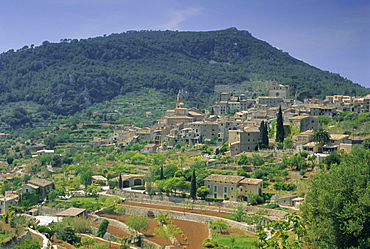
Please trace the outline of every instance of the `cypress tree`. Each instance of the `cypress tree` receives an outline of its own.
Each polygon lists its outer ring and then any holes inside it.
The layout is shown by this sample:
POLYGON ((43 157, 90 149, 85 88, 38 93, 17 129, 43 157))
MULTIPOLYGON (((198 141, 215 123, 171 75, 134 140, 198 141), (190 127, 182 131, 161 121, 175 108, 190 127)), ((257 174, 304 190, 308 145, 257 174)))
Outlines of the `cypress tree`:
POLYGON ((280 105, 279 110, 277 116, 276 133, 276 142, 281 142, 281 144, 284 140, 284 134, 283 117, 281 107, 280 105))
POLYGON ((264 124, 264 139, 263 141, 265 145, 265 147, 268 147, 269 145, 268 130, 268 124, 266 121, 264 124))
POLYGON ((160 180, 164 180, 164 177, 163 166, 160 166, 160 180))
POLYGON ((260 134, 261 148, 265 148, 266 147, 265 140, 265 123, 266 122, 262 121, 259 128, 260 134))
POLYGON ((122 183, 123 185, 121 173, 119 176, 118 184, 120 189, 122 189, 122 183))
POLYGON ((195 171, 194 169, 192 175, 191 179, 191 183, 190 196, 192 199, 196 199, 196 176, 195 171))

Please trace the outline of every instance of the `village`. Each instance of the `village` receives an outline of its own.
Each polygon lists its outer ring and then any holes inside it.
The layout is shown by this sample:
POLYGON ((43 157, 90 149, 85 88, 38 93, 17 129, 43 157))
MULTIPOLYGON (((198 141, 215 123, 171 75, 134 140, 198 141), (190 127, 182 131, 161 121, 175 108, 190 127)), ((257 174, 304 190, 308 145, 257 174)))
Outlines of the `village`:
MULTIPOLYGON (((347 153, 365 141, 367 136, 327 133, 330 137, 324 141, 317 141, 315 134, 319 131, 324 132, 322 123, 344 112, 357 113, 368 112, 370 107, 370 96, 356 97, 339 95, 327 96, 324 100, 308 99, 303 102, 290 98, 289 86, 273 83, 266 96, 246 99, 244 94, 228 93, 220 93, 218 101, 209 109, 203 112, 196 108, 186 108, 186 91, 180 90, 175 101, 175 109, 167 110, 164 117, 156 121, 153 126, 145 127, 128 126, 116 129, 105 138, 95 136, 86 146, 71 146, 59 155, 52 149, 48 149, 42 144, 29 146, 33 162, 46 157, 54 158, 58 157, 62 158, 66 153, 83 152, 87 147, 100 148, 125 148, 133 144, 142 143, 139 154, 146 155, 153 162, 139 163, 147 166, 137 168, 136 173, 120 172, 110 176, 106 169, 99 172, 95 170, 89 176, 86 184, 81 181, 76 188, 59 192, 54 181, 58 177, 50 177, 60 166, 47 165, 49 177, 36 171, 20 188, 4 192, 4 196, 0 197, 0 213, 4 215, 15 209, 22 201, 33 198, 33 205, 23 211, 28 214, 36 216, 44 213, 43 204, 65 196, 85 196, 107 195, 116 196, 123 200, 150 204, 169 205, 177 208, 192 205, 191 209, 202 209, 200 205, 208 203, 210 211, 232 213, 242 202, 242 213, 263 213, 260 224, 247 224, 241 229, 256 232, 256 225, 265 225, 269 222, 283 219, 286 212, 299 211, 299 207, 305 196, 305 191, 297 191, 297 186, 302 179, 311 177, 321 170, 318 166, 326 163, 325 158, 336 152, 347 153), (210 171, 201 180, 201 185, 194 191, 185 183, 193 178, 185 175, 197 170, 181 162, 170 175, 162 176, 166 159, 162 158, 160 163, 154 163, 158 155, 165 155, 176 149, 178 155, 201 151, 200 159, 210 171), (265 175, 257 175, 258 170, 262 167, 283 164, 293 172, 272 177, 265 175), (276 142, 277 124, 277 116, 280 111, 283 119, 285 142, 276 142), (294 173, 294 166, 292 162, 286 163, 287 154, 290 159, 300 154, 301 166, 295 166, 298 172, 294 173), (168 187, 166 181, 178 177, 184 176, 180 182, 168 187), (160 177, 153 178, 154 166, 162 172, 160 177), (268 140, 262 143, 262 129, 268 133, 268 140), (257 204, 274 204, 266 208, 250 206, 257 204), (282 207, 285 211, 269 210, 269 207, 282 207), (176 195, 176 191, 182 192, 182 197, 176 195), (258 164, 251 159, 260 159, 258 164), (221 170, 225 168, 232 170, 227 171, 221 170), (192 202, 187 201, 190 195, 192 202), (241 161, 247 158, 247 163, 241 161), (166 193, 167 197, 161 195, 166 193)), ((70 208, 51 212, 55 216, 61 217, 70 216, 87 216, 86 211, 94 211, 74 206, 70 208)), ((2 178, 11 182, 13 177, 29 172, 26 165, 17 165, 12 172, 2 178)), ((64 176, 73 181, 72 173, 78 171, 78 164, 71 170, 64 170, 64 176)), ((130 158, 123 162, 134 164, 130 158)))

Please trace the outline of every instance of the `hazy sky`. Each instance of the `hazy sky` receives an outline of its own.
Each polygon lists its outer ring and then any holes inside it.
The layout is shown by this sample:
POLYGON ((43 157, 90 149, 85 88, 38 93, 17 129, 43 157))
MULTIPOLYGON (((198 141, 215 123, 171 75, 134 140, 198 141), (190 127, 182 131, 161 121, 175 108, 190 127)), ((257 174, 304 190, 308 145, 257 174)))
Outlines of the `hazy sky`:
POLYGON ((0 5, 0 53, 32 44, 38 46, 44 41, 57 42, 65 38, 85 38, 119 33, 129 30, 161 30, 202 31, 217 30, 234 27, 240 30, 247 30, 256 38, 263 40, 295 57, 321 69, 331 71, 362 85, 370 88, 370 0, 207 0, 27 0, 1 0, 0 5))

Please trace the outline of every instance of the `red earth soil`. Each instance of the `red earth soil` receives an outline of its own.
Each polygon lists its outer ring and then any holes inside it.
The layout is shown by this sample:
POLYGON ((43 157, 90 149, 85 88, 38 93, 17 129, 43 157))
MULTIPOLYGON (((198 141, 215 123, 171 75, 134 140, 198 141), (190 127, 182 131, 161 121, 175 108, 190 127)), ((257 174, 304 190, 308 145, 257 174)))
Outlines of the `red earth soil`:
MULTIPOLYGON (((172 247, 170 248, 177 249, 181 249, 185 246, 190 249, 190 248, 195 249, 201 249, 202 247, 201 245, 204 239, 208 237, 207 225, 205 224, 183 220, 173 219, 175 225, 179 227, 183 232, 188 239, 187 241, 183 241, 185 240, 179 236, 176 237, 182 246, 172 247)), ((168 245, 170 244, 169 240, 162 239, 154 234, 154 228, 159 226, 159 222, 154 219, 148 219, 149 226, 149 230, 144 232, 143 233, 148 240, 156 243, 162 246, 168 245)), ((102 217, 110 218, 124 222, 130 215, 120 215, 122 216, 115 215, 101 214, 102 217)))

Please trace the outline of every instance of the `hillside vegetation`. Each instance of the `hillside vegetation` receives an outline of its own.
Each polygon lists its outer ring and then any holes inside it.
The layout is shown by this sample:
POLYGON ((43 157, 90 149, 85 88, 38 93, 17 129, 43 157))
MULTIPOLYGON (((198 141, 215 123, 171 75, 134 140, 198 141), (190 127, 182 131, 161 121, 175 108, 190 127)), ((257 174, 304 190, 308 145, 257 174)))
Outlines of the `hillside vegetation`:
POLYGON ((174 97, 179 89, 184 89, 189 93, 188 100, 189 105, 204 107, 213 102, 215 86, 247 86, 247 91, 253 92, 257 82, 265 82, 274 81, 291 86, 292 92, 299 100, 308 97, 322 97, 326 95, 341 94, 355 95, 368 93, 370 91, 338 75, 320 70, 292 57, 287 53, 273 47, 266 42, 256 39, 248 31, 240 31, 234 28, 224 30, 203 32, 151 31, 132 31, 100 37, 79 40, 63 39, 58 43, 43 42, 41 46, 25 46, 17 51, 11 50, 0 55, 0 104, 22 101, 26 101, 41 105, 39 112, 48 111, 58 115, 69 115, 85 109, 88 106, 110 100, 119 95, 132 94, 143 88, 154 88, 174 97))

